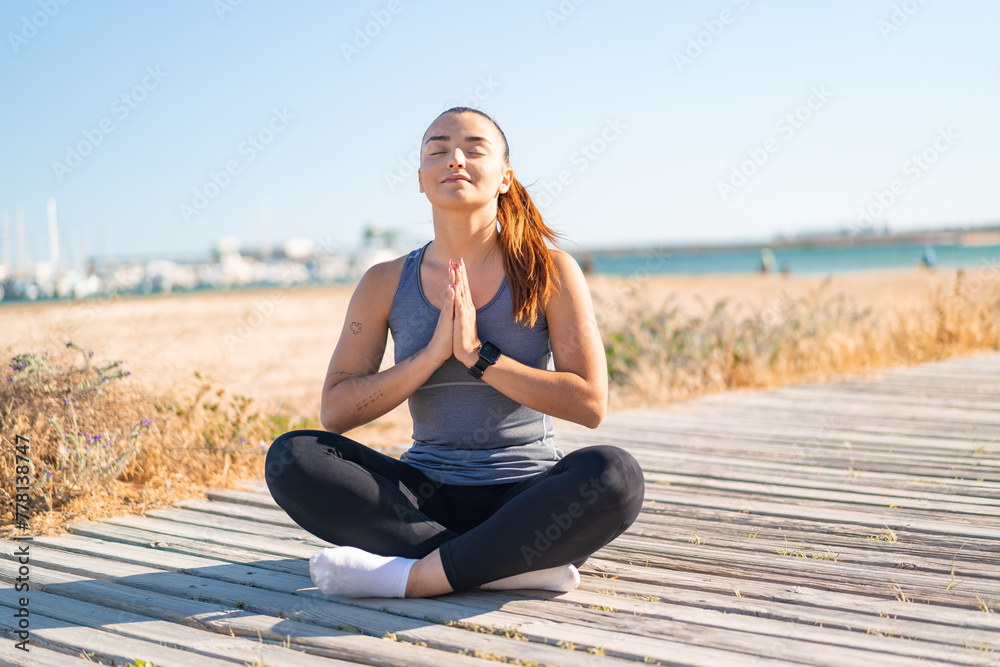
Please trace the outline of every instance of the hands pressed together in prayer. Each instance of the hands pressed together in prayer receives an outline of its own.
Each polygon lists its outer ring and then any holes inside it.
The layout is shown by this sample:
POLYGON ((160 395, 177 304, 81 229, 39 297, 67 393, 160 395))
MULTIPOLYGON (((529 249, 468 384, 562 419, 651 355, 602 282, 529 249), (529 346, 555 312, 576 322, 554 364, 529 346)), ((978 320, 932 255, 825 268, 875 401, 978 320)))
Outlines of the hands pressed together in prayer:
POLYGON ((428 347, 441 364, 452 356, 468 367, 473 366, 478 359, 478 351, 481 345, 476 328, 476 309, 473 304, 464 259, 457 261, 449 260, 449 282, 446 292, 444 304, 434 333, 428 347))

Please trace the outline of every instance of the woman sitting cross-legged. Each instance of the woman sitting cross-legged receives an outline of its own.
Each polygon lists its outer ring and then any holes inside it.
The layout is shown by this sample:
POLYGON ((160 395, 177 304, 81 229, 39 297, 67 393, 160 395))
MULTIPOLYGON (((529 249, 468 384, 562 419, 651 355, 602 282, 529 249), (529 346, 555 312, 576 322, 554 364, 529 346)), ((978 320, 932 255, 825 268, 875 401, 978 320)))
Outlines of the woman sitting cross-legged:
POLYGON ((434 237, 428 245, 366 271, 353 294, 323 388, 321 420, 326 431, 298 430, 279 436, 267 454, 265 478, 275 500, 303 529, 338 546, 318 552, 310 561, 311 578, 324 593, 352 597, 427 597, 470 588, 571 590, 579 582, 578 566, 629 527, 640 510, 644 490, 643 473, 634 458, 621 448, 605 445, 586 447, 564 455, 554 442, 552 416, 596 428, 605 416, 607 401, 606 359, 586 281, 577 263, 567 254, 546 245, 556 240, 511 168, 506 137, 489 115, 461 106, 442 113, 423 134, 418 184, 432 206, 434 237), (412 416, 414 444, 397 461, 339 434, 380 417, 406 400, 412 416), (389 331, 394 339, 394 366, 379 372, 389 331))

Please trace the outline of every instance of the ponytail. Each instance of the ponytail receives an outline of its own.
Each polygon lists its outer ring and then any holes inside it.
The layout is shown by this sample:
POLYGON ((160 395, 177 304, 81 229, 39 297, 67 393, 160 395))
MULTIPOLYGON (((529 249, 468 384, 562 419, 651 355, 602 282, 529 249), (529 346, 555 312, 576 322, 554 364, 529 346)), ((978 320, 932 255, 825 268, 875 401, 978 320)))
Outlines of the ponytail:
POLYGON ((514 177, 508 190, 498 196, 498 221, 500 225, 499 243, 503 252, 503 262, 512 296, 512 315, 516 321, 530 327, 534 325, 540 312, 556 287, 557 279, 554 261, 546 242, 556 243, 561 236, 546 225, 524 186, 514 177))

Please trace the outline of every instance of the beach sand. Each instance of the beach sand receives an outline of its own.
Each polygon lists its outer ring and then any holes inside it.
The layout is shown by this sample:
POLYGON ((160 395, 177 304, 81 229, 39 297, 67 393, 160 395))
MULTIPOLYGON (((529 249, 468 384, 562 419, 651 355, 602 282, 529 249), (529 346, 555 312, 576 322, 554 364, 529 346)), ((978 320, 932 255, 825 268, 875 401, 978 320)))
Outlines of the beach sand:
MULTIPOLYGON (((331 355, 339 337, 353 285, 208 292, 49 303, 6 304, 0 307, 0 350, 11 354, 55 350, 68 340, 95 353, 95 359, 124 360, 134 379, 158 393, 196 384, 195 371, 235 393, 253 397, 258 403, 280 405, 318 424, 320 392, 331 355)), ((744 313, 780 308, 784 300, 813 294, 823 281, 824 276, 760 275, 639 276, 589 276, 600 322, 614 322, 622 295, 633 291, 653 306, 670 299, 684 313, 701 314, 721 299, 744 313)), ((926 299, 936 288, 954 288, 956 270, 905 270, 861 272, 834 276, 824 292, 828 297, 842 293, 862 304, 887 310, 926 299)), ((371 446, 384 447, 410 439, 411 424, 405 403, 378 420, 347 434, 371 446)), ((390 336, 383 367, 391 366, 392 348, 390 336)))

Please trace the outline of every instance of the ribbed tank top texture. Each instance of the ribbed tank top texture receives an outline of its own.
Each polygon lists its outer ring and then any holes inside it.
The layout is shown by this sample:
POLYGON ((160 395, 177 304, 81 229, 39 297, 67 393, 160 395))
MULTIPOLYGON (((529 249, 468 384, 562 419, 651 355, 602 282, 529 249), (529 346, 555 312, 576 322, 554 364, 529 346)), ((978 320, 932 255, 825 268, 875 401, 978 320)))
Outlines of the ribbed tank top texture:
MULTIPOLYGON (((516 482, 546 470, 564 455, 555 444, 551 417, 522 405, 504 395, 485 382, 470 375, 466 366, 451 356, 409 397, 408 404, 413 422, 413 446, 399 458, 418 468, 433 480, 446 484, 477 485, 516 482)), ((511 293, 505 277, 493 299, 476 311, 477 329, 480 340, 493 343, 507 356, 526 365, 541 369, 553 369, 547 323, 541 314, 533 327, 522 326, 513 320, 511 293)), ((413 251, 406 257, 389 315, 389 326, 394 342, 394 360, 398 363, 424 348, 432 338, 440 313, 426 298, 420 282, 420 266, 426 245, 413 251)))

